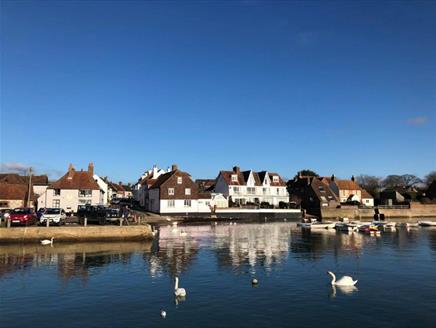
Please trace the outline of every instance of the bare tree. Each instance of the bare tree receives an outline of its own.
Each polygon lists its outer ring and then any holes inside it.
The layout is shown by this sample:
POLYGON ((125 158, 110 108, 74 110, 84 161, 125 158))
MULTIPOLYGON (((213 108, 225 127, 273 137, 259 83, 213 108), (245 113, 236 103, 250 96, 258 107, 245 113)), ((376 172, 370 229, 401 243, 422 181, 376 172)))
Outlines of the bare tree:
POLYGON ((367 191, 375 198, 377 193, 381 187, 382 178, 374 176, 368 175, 361 175, 357 177, 357 181, 359 185, 367 191))
POLYGON ((414 175, 410 174, 405 174, 403 175, 388 175, 383 181, 383 185, 388 188, 393 188, 398 187, 407 188, 412 187, 420 183, 422 183, 422 180, 418 177, 414 175))
POLYGON ((436 171, 431 171, 430 173, 425 176, 425 180, 424 180, 426 185, 428 186, 434 181, 436 181, 436 171))

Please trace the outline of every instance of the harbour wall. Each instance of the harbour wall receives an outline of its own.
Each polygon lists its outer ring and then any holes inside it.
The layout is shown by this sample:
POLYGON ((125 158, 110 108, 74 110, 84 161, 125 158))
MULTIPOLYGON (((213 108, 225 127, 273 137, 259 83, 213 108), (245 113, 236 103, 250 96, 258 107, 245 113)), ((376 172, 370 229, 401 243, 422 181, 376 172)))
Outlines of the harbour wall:
POLYGON ((56 242, 88 242, 119 241, 134 241, 149 240, 153 239, 152 229, 150 225, 141 225, 139 226, 87 226, 43 227, 24 227, 0 228, 0 243, 15 243, 38 242, 44 239, 49 239, 53 237, 56 242))
MULTIPOLYGON (((387 209, 383 208, 379 209, 379 214, 384 214, 385 218, 415 218, 436 217, 436 205, 425 205, 418 203, 411 203, 410 208, 402 209, 387 209)), ((326 207, 321 209, 321 217, 324 219, 331 219, 341 217, 347 217, 351 219, 372 219, 375 213, 373 208, 360 208, 356 207, 350 207, 334 208, 326 207)))

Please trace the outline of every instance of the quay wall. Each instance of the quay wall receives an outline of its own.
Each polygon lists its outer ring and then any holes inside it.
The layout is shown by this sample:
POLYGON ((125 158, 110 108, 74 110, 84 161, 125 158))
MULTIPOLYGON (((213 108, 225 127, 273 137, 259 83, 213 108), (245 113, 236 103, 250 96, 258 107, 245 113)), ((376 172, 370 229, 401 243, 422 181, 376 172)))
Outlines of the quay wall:
MULTIPOLYGON (((384 214, 386 218, 415 218, 436 217, 436 205, 433 204, 429 205, 425 205, 417 203, 411 203, 410 208, 406 209, 379 209, 380 214, 384 214)), ((373 208, 364 209, 355 207, 332 208, 326 207, 321 209, 321 217, 324 219, 331 219, 341 217, 347 217, 351 219, 372 219, 375 212, 373 208)))
POLYGON ((137 241, 153 239, 152 229, 150 225, 142 225, 140 226, 88 226, 44 227, 22 227, 0 228, 0 243, 15 243, 38 242, 44 239, 50 239, 52 236, 56 242, 75 242, 79 241, 88 242, 119 241, 137 241))

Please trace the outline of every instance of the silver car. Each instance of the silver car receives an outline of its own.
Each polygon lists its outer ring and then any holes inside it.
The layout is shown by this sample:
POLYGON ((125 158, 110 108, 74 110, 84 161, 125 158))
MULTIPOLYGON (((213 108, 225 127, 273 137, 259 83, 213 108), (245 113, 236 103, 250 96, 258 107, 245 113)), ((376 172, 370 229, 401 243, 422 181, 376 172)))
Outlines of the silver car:
POLYGON ((63 210, 59 208, 47 208, 43 213, 40 218, 40 224, 42 225, 46 225, 48 220, 50 225, 52 224, 61 225, 65 224, 66 215, 64 210, 63 210))

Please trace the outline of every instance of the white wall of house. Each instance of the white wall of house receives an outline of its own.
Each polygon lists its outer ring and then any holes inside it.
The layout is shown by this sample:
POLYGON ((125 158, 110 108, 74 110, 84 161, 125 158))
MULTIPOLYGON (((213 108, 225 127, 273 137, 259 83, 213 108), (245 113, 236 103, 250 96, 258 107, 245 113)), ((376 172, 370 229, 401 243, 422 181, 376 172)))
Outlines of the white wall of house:
POLYGON ((101 200, 102 194, 99 190, 91 190, 91 195, 84 197, 79 197, 79 190, 75 189, 67 190, 69 189, 64 189, 60 190, 60 195, 55 195, 54 189, 47 189, 38 199, 38 208, 47 207, 49 208, 54 207, 59 207, 63 209, 67 212, 77 212, 78 205, 83 205, 87 204, 94 205, 99 205, 101 200))
MULTIPOLYGON (((170 200, 164 199, 165 200, 160 200, 160 212, 161 214, 170 213, 194 213, 198 212, 198 200, 196 199, 187 200, 181 199, 170 200), (186 204, 189 200, 190 202, 190 206, 186 205, 186 204)), ((202 205, 203 210, 206 212, 210 212, 210 210, 208 206, 207 205, 207 210, 205 205, 202 205)))
POLYGON ((374 207, 374 199, 372 198, 362 198, 362 199, 361 203, 366 206, 370 207, 374 207))
POLYGON ((48 186, 49 185, 33 185, 33 190, 34 194, 38 195, 38 196, 43 194, 46 190, 48 186))
POLYGON ((103 191, 101 199, 99 200, 99 204, 106 205, 108 202, 107 198, 108 188, 108 184, 102 179, 97 175, 95 174, 94 173, 93 177, 96 181, 102 191, 103 191))

